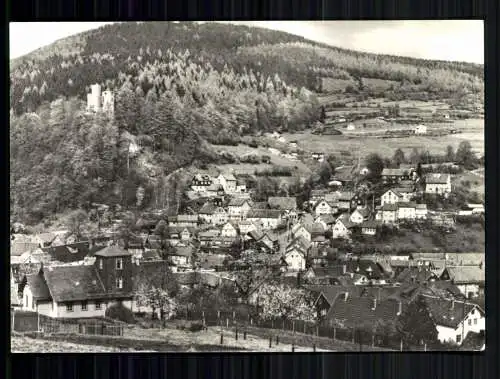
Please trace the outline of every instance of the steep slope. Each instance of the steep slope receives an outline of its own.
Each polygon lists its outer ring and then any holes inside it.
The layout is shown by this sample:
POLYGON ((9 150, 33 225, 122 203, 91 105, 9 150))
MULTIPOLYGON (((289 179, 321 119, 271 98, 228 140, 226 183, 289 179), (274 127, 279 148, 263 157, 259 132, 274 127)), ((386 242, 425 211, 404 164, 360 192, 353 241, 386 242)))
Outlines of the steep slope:
POLYGON ((322 90, 322 77, 359 83, 358 92, 363 90, 363 78, 389 79, 395 83, 392 90, 404 96, 411 91, 433 91, 436 96, 460 96, 467 93, 481 93, 483 85, 480 67, 460 63, 438 63, 394 57, 383 57, 333 48, 282 32, 215 23, 181 23, 154 22, 113 24, 59 41, 11 63, 11 124, 10 129, 11 163, 11 213, 24 222, 37 222, 51 214, 79 206, 87 206, 93 202, 144 207, 165 203, 163 199, 171 194, 171 183, 164 177, 181 168, 191 165, 221 162, 225 159, 213 151, 207 141, 213 144, 236 144, 243 135, 275 130, 292 131, 305 129, 317 121, 320 113, 315 91, 322 90), (95 82, 115 92, 115 112, 113 118, 85 113, 86 94, 95 82), (141 147, 139 152, 131 154, 129 146, 131 139, 141 147))

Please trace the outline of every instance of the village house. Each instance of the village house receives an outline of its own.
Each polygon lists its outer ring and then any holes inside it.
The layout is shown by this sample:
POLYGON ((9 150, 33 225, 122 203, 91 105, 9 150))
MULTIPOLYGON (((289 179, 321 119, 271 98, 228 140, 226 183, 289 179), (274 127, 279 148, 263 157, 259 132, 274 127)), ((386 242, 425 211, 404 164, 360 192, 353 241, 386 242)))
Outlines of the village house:
POLYGON ((462 294, 468 298, 473 298, 483 294, 484 292, 485 276, 485 272, 482 266, 451 266, 453 267, 446 266, 440 276, 440 280, 451 281, 459 289, 462 294))
POLYGON ((316 161, 321 163, 322 162, 323 162, 325 158, 325 154, 323 153, 318 152, 314 152, 311 154, 311 158, 316 161))
POLYGON ((396 183, 402 180, 410 180, 412 175, 411 170, 404 168, 384 168, 382 171, 381 176, 384 182, 387 183, 396 183))
POLYGON ((272 196, 268 198, 268 205, 270 209, 276 209, 290 213, 291 212, 295 212, 297 209, 297 201, 296 197, 274 197, 272 196))
POLYGON ((320 189, 312 189, 311 192, 309 202, 309 204, 314 205, 317 201, 325 199, 325 195, 329 193, 329 191, 328 190, 320 189))
POLYGON ((210 219, 212 224, 215 225, 222 225, 229 221, 229 216, 225 209, 222 207, 216 207, 212 214, 210 219))
POLYGON ((427 205, 425 204, 416 204, 415 211, 415 217, 418 221, 419 220, 427 219, 428 212, 427 205))
POLYGON ((470 332, 479 333, 484 333, 485 329, 485 312, 478 305, 453 299, 444 299, 440 297, 428 295, 421 295, 425 301, 426 307, 438 333, 438 340, 442 342, 449 342, 460 346, 470 332))
POLYGON ((210 229, 208 230, 202 231, 198 233, 198 238, 197 236, 198 241, 200 244, 200 246, 208 246, 212 245, 213 241, 220 236, 220 230, 216 229, 210 229))
POLYGON ((197 214, 193 215, 189 214, 178 214, 180 215, 169 216, 168 219, 168 226, 171 227, 185 227, 196 228, 198 225, 199 221, 199 217, 197 214))
POLYGON ((371 213, 369 209, 364 207, 357 207, 351 214, 349 219, 352 223, 357 224, 361 224, 365 221, 369 220, 371 216, 371 213))
POLYGON ((361 201, 357 195, 353 192, 340 192, 339 196, 337 198, 337 203, 339 211, 350 211, 354 209, 359 205, 361 205, 361 201))
POLYGON ((193 248, 190 246, 185 246, 177 245, 175 248, 175 252, 169 255, 169 259, 172 264, 179 267, 190 268, 192 267, 193 253, 193 248))
POLYGON ((439 278, 435 272, 428 267, 423 267, 421 266, 417 267, 413 266, 404 268, 395 278, 395 282, 403 284, 422 284, 434 281, 439 280, 439 278))
POLYGON ((417 135, 423 135, 427 134, 427 126, 423 125, 417 125, 414 129, 414 133, 417 135))
POLYGON ((414 220, 416 217, 416 205, 415 203, 407 202, 399 202, 395 205, 397 205, 397 220, 414 220))
POLYGON ((331 214, 325 214, 327 215, 322 215, 318 216, 314 219, 314 223, 322 225, 322 226, 324 230, 328 230, 332 228, 336 221, 335 217, 331 214))
POLYGON ((208 175, 204 174, 196 174, 193 178, 191 182, 191 190, 195 192, 207 192, 209 187, 211 186, 213 182, 212 178, 208 175))
POLYGON ((379 224, 376 220, 365 220, 367 221, 363 221, 360 225, 361 229, 361 233, 364 235, 370 236, 374 236, 376 235, 379 224))
POLYGON ((332 230, 332 238, 342 238, 346 239, 350 238, 351 233, 351 229, 356 225, 349 220, 349 216, 348 214, 344 214, 338 218, 335 224, 333 225, 332 230))
POLYGON ((300 271, 305 270, 306 264, 306 251, 305 251, 297 246, 293 246, 287 250, 284 255, 284 261, 286 262, 288 271, 300 271))
POLYGON ((356 296, 346 291, 342 295, 335 298, 332 305, 324 317, 324 323, 332 327, 351 328, 365 328, 373 331, 373 327, 380 321, 397 319, 404 311, 404 304, 399 301, 391 299, 380 299, 376 296, 356 296))
POLYGON ((278 210, 264 209, 251 209, 247 215, 247 220, 253 223, 257 226, 263 229, 274 229, 278 227, 281 223, 283 219, 282 216, 282 211, 278 210))
POLYGON ((313 210, 316 216, 332 214, 334 214, 338 212, 338 208, 337 204, 328 202, 327 201, 323 199, 324 200, 320 200, 314 205, 313 210))
POLYGON ((257 227, 251 222, 247 220, 242 220, 237 223, 237 225, 241 235, 243 236, 247 236, 247 234, 251 231, 257 230, 257 227))
POLYGON ((221 185, 226 193, 235 193, 237 188, 237 180, 235 176, 231 173, 227 174, 222 174, 221 172, 217 178, 217 182, 221 185))
POLYGON ((414 195, 412 189, 402 187, 400 188, 390 189, 384 193, 381 197, 381 205, 390 204, 395 204, 399 202, 409 202, 414 195))
POLYGON ((347 265, 336 265, 338 266, 322 267, 311 267, 304 273, 302 277, 306 283, 313 285, 336 285, 340 284, 338 278, 343 275, 347 274, 347 265))
POLYGON ((221 236, 224 237, 231 238, 235 238, 239 235, 239 231, 238 226, 234 223, 230 221, 223 225, 223 226, 221 230, 221 236))
POLYGON ((392 224, 397 222, 398 211, 398 207, 397 204, 386 204, 380 207, 377 207, 376 218, 377 221, 381 221, 383 225, 384 224, 392 224))
POLYGON ((251 202, 249 200, 240 198, 232 198, 228 205, 228 213, 229 219, 234 220, 241 220, 245 219, 252 206, 251 202))
POLYGON ((430 174, 426 175, 425 180, 425 194, 432 194, 445 195, 451 193, 452 189, 451 184, 451 175, 447 174, 434 174, 430 174))
POLYGON ((185 242, 191 240, 194 236, 195 230, 194 228, 182 227, 170 227, 168 228, 169 234, 169 240, 171 243, 180 242, 185 242))
POLYGON ((131 254, 115 245, 103 249, 96 253, 96 260, 94 265, 60 266, 42 267, 38 273, 26 276, 26 284, 22 290, 23 296, 23 309, 35 311, 50 317, 63 318, 101 317, 105 315, 105 309, 113 303, 120 302, 131 310, 132 306, 132 267, 131 254))

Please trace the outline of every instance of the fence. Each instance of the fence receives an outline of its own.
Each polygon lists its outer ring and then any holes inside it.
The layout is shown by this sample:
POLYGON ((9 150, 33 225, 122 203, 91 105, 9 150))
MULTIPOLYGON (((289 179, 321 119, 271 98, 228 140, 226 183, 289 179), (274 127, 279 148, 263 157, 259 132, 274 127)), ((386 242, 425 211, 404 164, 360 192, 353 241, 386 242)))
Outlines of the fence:
POLYGON ((264 319, 257 316, 254 311, 247 310, 246 314, 241 311, 219 311, 215 310, 195 311, 190 310, 181 313, 177 315, 177 319, 195 320, 203 322, 205 326, 217 326, 229 328, 240 328, 244 330, 249 327, 263 328, 273 330, 276 332, 281 331, 327 338, 331 340, 335 340, 348 342, 359 345, 361 350, 363 346, 384 348, 401 351, 425 351, 430 350, 433 348, 425 344, 417 345, 408 341, 404 338, 382 334, 359 328, 353 328, 333 327, 319 324, 315 322, 310 322, 301 320, 273 319, 264 319))
POLYGON ((12 330, 20 332, 30 332, 39 331, 45 333, 68 333, 94 335, 100 335, 123 336, 123 325, 116 325, 107 320, 91 319, 84 320, 72 319, 56 319, 34 312, 21 311, 17 310, 12 312, 11 317, 11 322, 12 330))

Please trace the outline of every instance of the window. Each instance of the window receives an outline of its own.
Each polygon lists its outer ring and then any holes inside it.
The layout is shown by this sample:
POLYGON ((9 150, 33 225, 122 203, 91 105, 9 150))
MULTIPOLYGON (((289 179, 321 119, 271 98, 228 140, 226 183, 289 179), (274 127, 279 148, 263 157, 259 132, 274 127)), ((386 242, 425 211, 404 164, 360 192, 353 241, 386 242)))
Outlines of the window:
POLYGON ((117 258, 116 261, 116 269, 118 270, 122 270, 123 268, 123 259, 121 258, 117 258))
POLYGON ((470 319, 469 318, 468 323, 469 326, 472 325, 472 320, 470 319))
POLYGON ((81 303, 81 307, 82 311, 86 311, 87 309, 87 301, 82 301, 81 303))
POLYGON ((25 297, 25 307, 28 308, 29 304, 29 299, 27 294, 25 297))
POLYGON ((324 316, 326 316, 327 312, 327 309, 322 309, 321 311, 321 315, 324 316))
POLYGON ((461 335, 456 335, 456 342, 459 343, 461 342, 461 335))
POLYGON ((73 304, 71 303, 67 303, 66 306, 66 311, 68 312, 72 312, 73 310, 73 304))
POLYGON ((101 302, 97 300, 95 302, 95 308, 96 310, 100 310, 101 308, 101 302))
POLYGON ((474 319, 474 325, 477 325, 477 319, 478 318, 474 319))
POLYGON ((117 278, 116 281, 116 287, 120 289, 124 288, 123 287, 123 279, 121 278, 117 278))
POLYGON ((101 269, 102 271, 103 267, 103 260, 101 259, 99 259, 99 269, 101 269))

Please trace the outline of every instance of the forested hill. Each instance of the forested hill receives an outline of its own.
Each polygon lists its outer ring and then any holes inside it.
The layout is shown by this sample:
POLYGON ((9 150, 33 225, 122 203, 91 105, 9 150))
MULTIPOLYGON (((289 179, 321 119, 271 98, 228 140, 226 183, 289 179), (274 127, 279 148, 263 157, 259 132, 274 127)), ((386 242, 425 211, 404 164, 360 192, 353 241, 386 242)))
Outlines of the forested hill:
MULTIPOLYGON (((222 160, 207 143, 234 143, 242 135, 274 130, 295 130, 307 128, 319 118, 318 102, 314 92, 322 89, 321 78, 350 79, 361 84, 361 78, 389 79, 396 83, 391 90, 403 97, 412 91, 444 97, 483 92, 482 67, 463 63, 439 63, 395 57, 383 57, 333 48, 282 32, 216 23, 186 23, 150 22, 112 24, 62 40, 11 62, 11 120, 10 131, 11 213, 24 222, 35 222, 52 213, 96 202, 146 207, 165 194, 162 178, 181 167, 222 160), (116 92, 115 118, 85 114, 86 94, 94 82, 116 92), (131 159, 128 147, 131 140, 141 146, 141 153, 131 159)), ((389 91, 385 91, 369 95, 385 96, 389 91)))

